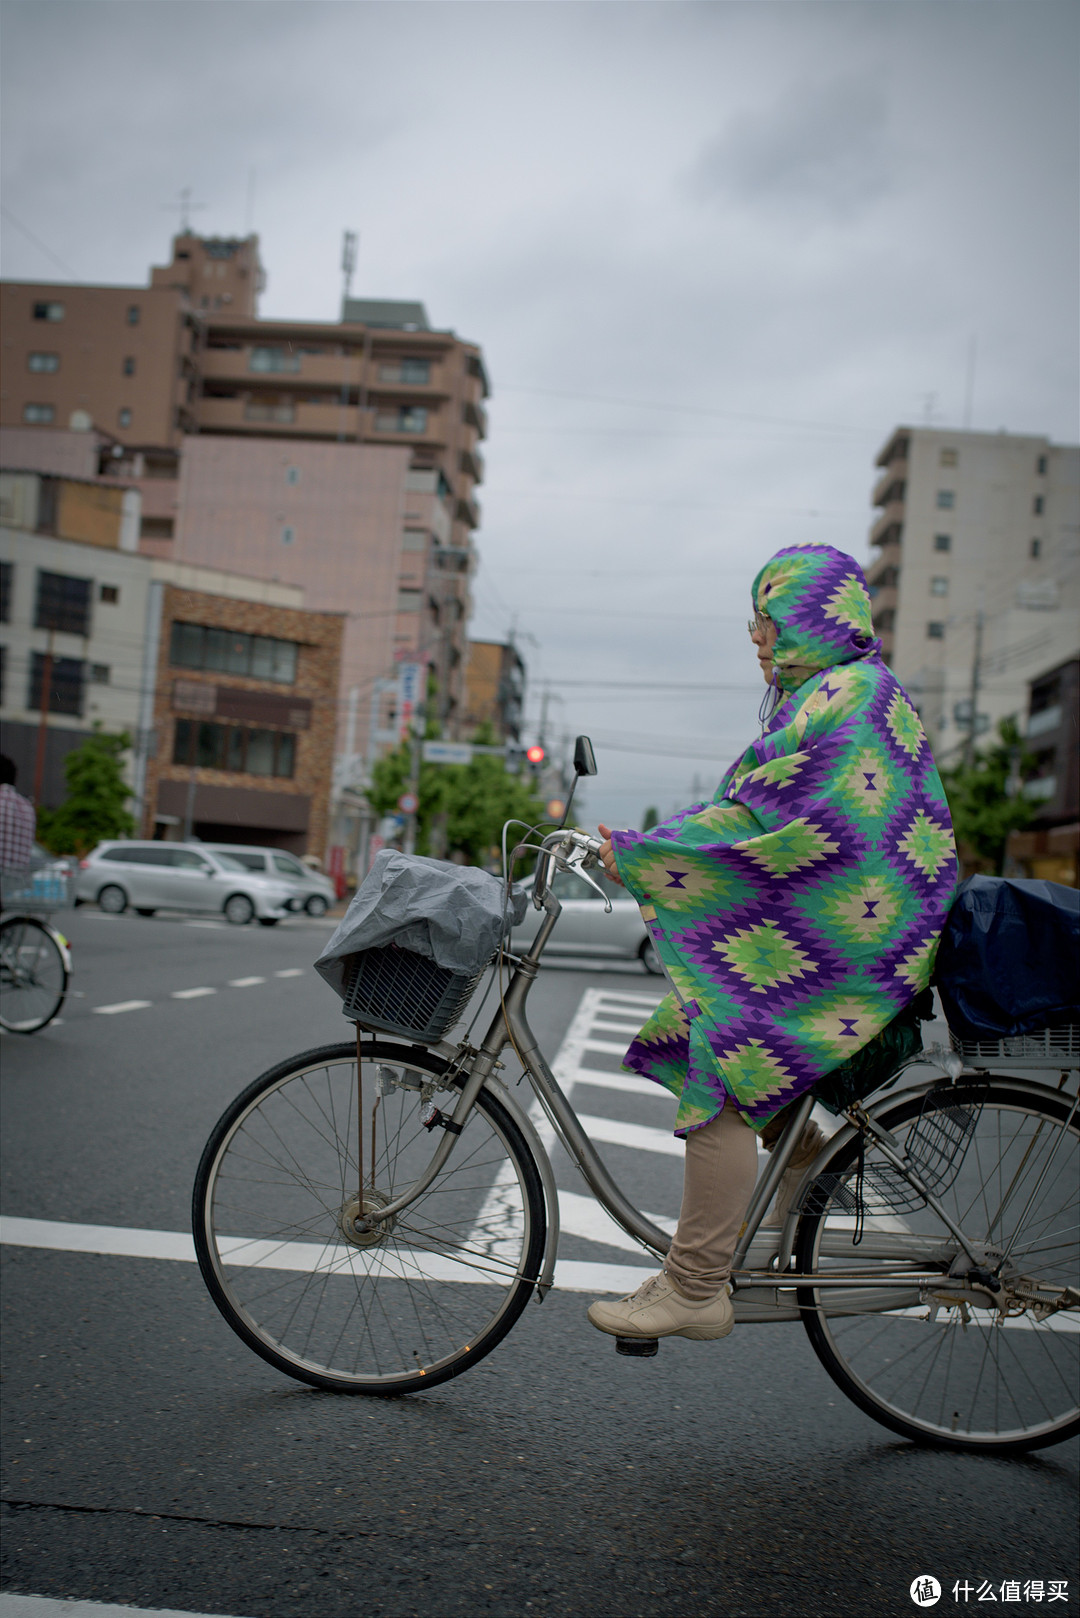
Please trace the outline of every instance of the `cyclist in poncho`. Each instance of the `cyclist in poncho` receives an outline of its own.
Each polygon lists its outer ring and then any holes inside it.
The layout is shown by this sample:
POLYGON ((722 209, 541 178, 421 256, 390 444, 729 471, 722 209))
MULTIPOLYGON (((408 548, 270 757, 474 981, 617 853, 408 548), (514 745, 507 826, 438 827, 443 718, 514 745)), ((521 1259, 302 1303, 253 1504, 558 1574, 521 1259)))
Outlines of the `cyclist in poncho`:
MULTIPOLYGON (((604 866, 636 899, 674 988, 631 1044, 623 1066, 667 1086, 679 1099, 675 1133, 687 1141, 680 1222, 662 1272, 625 1300, 593 1304, 588 1318, 600 1329, 619 1336, 717 1338, 730 1332, 734 1317, 727 1284, 735 1244, 757 1176, 757 1140, 781 1110, 874 1038, 927 985, 958 872, 946 798, 917 712, 880 655, 863 572, 850 557, 828 546, 791 546, 778 552, 754 579, 751 635, 767 685, 762 734, 729 769, 711 803, 694 805, 646 834, 602 828, 604 866)), ((818 1150, 822 1137, 810 1124, 784 1177, 789 1194, 818 1150)))

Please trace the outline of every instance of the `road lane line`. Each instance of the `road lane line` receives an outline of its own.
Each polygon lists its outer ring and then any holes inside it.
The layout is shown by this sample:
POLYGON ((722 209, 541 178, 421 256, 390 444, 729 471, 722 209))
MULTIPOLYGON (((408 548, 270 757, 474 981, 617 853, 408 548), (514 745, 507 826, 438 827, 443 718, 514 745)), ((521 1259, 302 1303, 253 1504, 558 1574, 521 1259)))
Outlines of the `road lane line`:
POLYGON ((99 1006, 90 1008, 93 1013, 104 1015, 113 1015, 147 1008, 151 1006, 152 1002, 148 1000, 132 1000, 99 1006))
POLYGON ((274 976, 278 978, 292 978, 305 975, 305 969, 297 968, 290 968, 275 971, 274 976))
POLYGON ((240 988, 264 984, 267 979, 263 976, 250 976, 247 977, 230 980, 228 986, 240 988))
POLYGON ((229 924, 217 921, 199 920, 187 920, 182 924, 189 927, 218 930, 222 930, 229 924))
POLYGON ((171 1609, 148 1609, 78 1600, 67 1600, 6 1593, 0 1594, 0 1618, 215 1618, 215 1615, 198 1614, 171 1609))
POLYGON ((215 994, 219 991, 212 987, 202 986, 184 990, 172 992, 171 998, 186 1000, 215 994))

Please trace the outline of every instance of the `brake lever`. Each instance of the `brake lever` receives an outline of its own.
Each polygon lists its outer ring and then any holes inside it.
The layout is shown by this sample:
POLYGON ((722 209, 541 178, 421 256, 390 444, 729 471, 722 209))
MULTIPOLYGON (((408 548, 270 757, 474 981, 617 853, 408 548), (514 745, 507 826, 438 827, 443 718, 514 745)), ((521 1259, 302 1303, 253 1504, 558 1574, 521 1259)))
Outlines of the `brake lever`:
POLYGON ((603 899, 606 913, 611 913, 612 907, 610 898, 599 885, 583 868, 580 863, 569 867, 603 899))

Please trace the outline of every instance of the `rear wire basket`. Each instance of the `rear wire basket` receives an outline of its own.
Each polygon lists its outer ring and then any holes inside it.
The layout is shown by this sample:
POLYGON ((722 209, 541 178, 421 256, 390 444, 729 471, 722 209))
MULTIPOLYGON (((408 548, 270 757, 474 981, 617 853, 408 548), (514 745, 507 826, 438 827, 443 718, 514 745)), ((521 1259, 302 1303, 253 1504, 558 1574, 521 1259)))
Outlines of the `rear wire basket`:
POLYGON ((978 1041, 963 1040, 950 1031, 951 1046, 963 1059, 967 1067, 976 1068, 1007 1061, 1011 1066, 1038 1069, 1074 1069, 1080 1066, 1080 1024, 1062 1024, 1045 1027, 1022 1035, 999 1038, 988 1036, 978 1041))
POLYGON ((461 973, 440 967, 431 959, 392 944, 360 952, 348 958, 343 1006, 345 1016, 367 1029, 393 1034, 431 1044, 441 1039, 463 1013, 485 970, 473 974, 461 973))

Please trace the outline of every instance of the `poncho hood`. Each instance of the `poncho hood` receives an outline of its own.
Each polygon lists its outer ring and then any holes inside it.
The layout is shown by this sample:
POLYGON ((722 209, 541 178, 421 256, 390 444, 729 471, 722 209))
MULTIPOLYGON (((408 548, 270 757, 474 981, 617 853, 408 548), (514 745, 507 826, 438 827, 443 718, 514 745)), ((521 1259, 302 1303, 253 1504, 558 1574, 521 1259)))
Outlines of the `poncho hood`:
POLYGON ((824 669, 880 653, 882 643, 874 634, 869 593, 863 572, 853 558, 827 545, 788 546, 775 554, 758 573, 752 588, 754 606, 773 620, 778 630, 773 662, 776 681, 785 691, 792 691, 812 675, 824 669))

